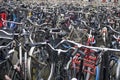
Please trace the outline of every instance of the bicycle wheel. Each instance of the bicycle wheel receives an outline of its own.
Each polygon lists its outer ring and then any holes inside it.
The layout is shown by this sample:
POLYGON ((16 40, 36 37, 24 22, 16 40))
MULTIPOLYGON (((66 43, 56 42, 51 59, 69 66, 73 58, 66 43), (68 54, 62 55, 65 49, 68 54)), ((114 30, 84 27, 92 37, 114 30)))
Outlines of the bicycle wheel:
POLYGON ((109 68, 110 68, 109 62, 110 63, 110 56, 109 56, 110 54, 109 53, 110 53, 110 51, 109 52, 105 52, 104 55, 102 55, 102 60, 101 60, 101 64, 100 64, 100 76, 99 76, 99 80, 109 80, 110 77, 110 74, 109 71, 111 70, 109 68), (109 54, 109 55, 108 54, 109 54))
POLYGON ((35 47, 32 47, 30 50, 29 54, 30 56, 28 59, 28 79, 31 80, 39 80, 44 79, 42 80, 47 80, 48 77, 50 73, 50 67, 49 60, 47 58, 48 56, 46 52, 44 54, 43 52, 41 49, 42 52, 39 52, 39 49, 35 47))
POLYGON ((8 72, 10 68, 10 66, 9 62, 5 61, 1 61, 3 62, 0 62, 0 70, 1 68, 0 73, 0 80, 2 80, 6 77, 3 76, 6 75, 8 72))
POLYGON ((5 80, 24 80, 24 76, 22 71, 21 70, 19 64, 19 60, 14 67, 14 65, 12 65, 13 64, 9 61, 10 66, 11 65, 7 74, 3 77, 5 77, 5 80))
POLYGON ((118 75, 119 75, 119 67, 120 69, 119 65, 119 61, 117 56, 113 54, 111 54, 109 66, 109 72, 110 76, 109 79, 111 80, 119 80, 120 79, 118 75), (118 78, 119 79, 117 79, 117 78, 118 78))
POLYGON ((72 80, 76 79, 81 80, 85 80, 85 78, 84 74, 82 70, 79 71, 78 66, 79 66, 81 65, 71 64, 73 66, 72 70, 70 67, 68 75, 68 80, 72 80))

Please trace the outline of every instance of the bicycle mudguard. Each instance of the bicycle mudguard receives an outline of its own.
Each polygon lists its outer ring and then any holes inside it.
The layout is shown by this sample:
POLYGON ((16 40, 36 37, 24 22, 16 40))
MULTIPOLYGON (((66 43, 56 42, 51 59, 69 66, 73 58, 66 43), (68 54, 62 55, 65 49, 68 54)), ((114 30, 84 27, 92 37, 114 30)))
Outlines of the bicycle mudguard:
POLYGON ((96 68, 96 76, 95 80, 99 80, 100 69, 98 65, 96 68))

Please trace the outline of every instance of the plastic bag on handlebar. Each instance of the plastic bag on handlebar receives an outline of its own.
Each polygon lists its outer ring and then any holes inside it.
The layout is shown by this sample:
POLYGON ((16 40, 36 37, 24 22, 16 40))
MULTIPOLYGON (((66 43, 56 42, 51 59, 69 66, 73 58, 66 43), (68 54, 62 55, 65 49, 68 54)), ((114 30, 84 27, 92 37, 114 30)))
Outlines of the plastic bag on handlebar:
MULTIPOLYGON (((17 14, 16 10, 11 9, 9 10, 13 10, 7 13, 9 13, 7 17, 7 20, 16 22, 18 19, 17 18, 17 14)), ((9 23, 8 21, 7 26, 8 28, 13 30, 14 29, 16 28, 16 24, 14 23, 9 23)))
POLYGON ((0 12, 0 28, 1 28, 5 25, 3 21, 2 20, 2 19, 5 20, 7 19, 7 13, 5 12, 0 12))

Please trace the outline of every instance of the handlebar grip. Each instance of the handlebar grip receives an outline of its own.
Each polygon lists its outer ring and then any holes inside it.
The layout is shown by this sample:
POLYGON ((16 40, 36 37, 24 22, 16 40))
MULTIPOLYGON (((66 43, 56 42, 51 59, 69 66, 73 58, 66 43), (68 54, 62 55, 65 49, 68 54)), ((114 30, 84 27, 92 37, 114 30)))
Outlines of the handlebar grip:
POLYGON ((46 45, 46 42, 41 42, 33 44, 35 46, 41 46, 39 47, 44 46, 46 45))
POLYGON ((58 28, 55 28, 51 29, 51 32, 55 33, 56 32, 60 32, 60 29, 58 28))

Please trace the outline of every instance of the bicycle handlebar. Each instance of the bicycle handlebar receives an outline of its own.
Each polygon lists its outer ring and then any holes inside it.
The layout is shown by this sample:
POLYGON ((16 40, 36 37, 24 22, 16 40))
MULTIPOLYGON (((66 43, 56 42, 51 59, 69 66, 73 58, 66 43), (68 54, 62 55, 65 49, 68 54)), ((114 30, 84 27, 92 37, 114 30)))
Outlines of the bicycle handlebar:
MULTIPOLYGON (((59 49, 55 49, 50 43, 46 42, 41 42, 37 43, 32 43, 31 45, 31 43, 27 45, 34 46, 41 46, 39 47, 47 45, 54 51, 57 51, 59 55, 61 52, 66 53, 70 50, 73 49, 75 50, 77 48, 72 47, 66 50, 59 49)), ((74 51, 73 55, 75 53, 74 51)))
POLYGON ((0 30, 0 32, 6 33, 5 34, 10 36, 15 35, 20 35, 18 33, 14 33, 13 35, 13 33, 9 33, 4 30, 0 30))
POLYGON ((33 25, 37 27, 41 27, 45 25, 51 25, 52 27, 52 24, 48 23, 44 23, 40 25, 34 23, 28 18, 26 19, 33 25))
POLYGON ((9 23, 13 23, 18 25, 22 25, 24 23, 13 22, 15 21, 10 21, 2 19, 3 22, 9 23))
POLYGON ((8 44, 4 46, 0 46, 0 49, 6 48, 12 44, 14 42, 9 42, 8 44))
POLYGON ((111 26, 107 25, 107 27, 108 27, 114 32, 118 34, 120 34, 120 32, 117 31, 112 28, 111 26))
POLYGON ((95 47, 83 45, 70 40, 63 40, 57 44, 59 44, 59 45, 63 43, 64 42, 68 42, 73 44, 77 46, 78 47, 72 47, 67 50, 57 49, 55 49, 52 45, 47 42, 42 42, 34 44, 36 43, 33 43, 33 46, 46 45, 47 45, 53 50, 58 52, 59 55, 61 52, 65 53, 72 49, 73 49, 75 50, 75 51, 76 52, 71 55, 74 55, 77 51, 79 51, 74 49, 77 49, 84 47, 86 48, 99 50, 104 51, 113 51, 120 52, 120 49, 117 49, 107 48, 95 47))
POLYGON ((91 49, 95 49, 105 51, 115 51, 120 52, 120 49, 105 48, 97 47, 96 47, 83 45, 75 42, 73 41, 67 40, 63 40, 59 43, 62 43, 66 41, 75 45, 79 48, 83 47, 91 49))
MULTIPOLYGON (((28 21, 33 25, 39 27, 41 27, 45 25, 51 25, 52 27, 52 24, 48 23, 44 23, 40 25, 36 24, 34 24, 31 20, 27 18, 28 21)), ((20 23, 12 21, 4 20, 2 19, 3 22, 9 23, 13 23, 19 25, 23 25, 22 21, 21 23, 20 23)))
POLYGON ((120 38, 118 36, 117 38, 114 34, 113 36, 116 40, 120 38))

